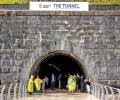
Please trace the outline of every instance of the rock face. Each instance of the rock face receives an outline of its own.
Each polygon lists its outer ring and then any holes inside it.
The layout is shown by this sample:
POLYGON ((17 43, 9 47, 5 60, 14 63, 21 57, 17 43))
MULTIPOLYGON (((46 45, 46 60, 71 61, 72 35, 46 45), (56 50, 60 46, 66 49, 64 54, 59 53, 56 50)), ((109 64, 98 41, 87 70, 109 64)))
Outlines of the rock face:
POLYGON ((103 11, 81 12, 47 12, 17 11, 9 12, 0 12, 0 73, 0 78, 3 84, 5 82, 15 81, 19 80, 24 81, 28 78, 30 69, 37 59, 41 56, 50 52, 53 52, 57 50, 62 50, 76 55, 85 65, 88 73, 96 82, 100 82, 107 85, 111 85, 120 86, 120 11, 103 11))

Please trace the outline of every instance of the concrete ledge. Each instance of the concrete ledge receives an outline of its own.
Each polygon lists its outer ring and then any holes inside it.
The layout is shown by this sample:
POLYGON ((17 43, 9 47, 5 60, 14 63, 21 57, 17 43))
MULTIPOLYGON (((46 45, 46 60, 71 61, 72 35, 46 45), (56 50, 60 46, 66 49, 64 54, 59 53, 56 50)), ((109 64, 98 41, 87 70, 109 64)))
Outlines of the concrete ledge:
POLYGON ((64 11, 57 12, 59 11, 56 12, 56 11, 51 12, 53 11, 36 11, 22 10, 17 11, 19 10, 11 10, 13 11, 9 10, 11 11, 7 10, 1 10, 0 13, 1 16, 13 16, 11 15, 20 16, 120 16, 120 10, 110 10, 100 11, 96 11, 82 12, 66 11, 62 12, 64 11))

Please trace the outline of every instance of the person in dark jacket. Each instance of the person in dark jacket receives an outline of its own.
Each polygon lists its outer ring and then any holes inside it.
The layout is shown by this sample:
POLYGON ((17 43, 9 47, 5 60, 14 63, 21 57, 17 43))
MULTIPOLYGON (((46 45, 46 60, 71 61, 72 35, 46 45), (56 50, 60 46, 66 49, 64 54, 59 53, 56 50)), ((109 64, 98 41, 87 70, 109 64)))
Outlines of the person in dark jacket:
POLYGON ((54 74, 52 74, 51 79, 51 89, 54 90, 56 81, 56 78, 54 74))
POLYGON ((58 78, 59 86, 59 90, 61 87, 61 80, 62 76, 63 75, 59 74, 58 78))
POLYGON ((80 85, 81 89, 80 87, 81 91, 82 92, 83 92, 84 82, 84 77, 82 75, 80 78, 80 85))

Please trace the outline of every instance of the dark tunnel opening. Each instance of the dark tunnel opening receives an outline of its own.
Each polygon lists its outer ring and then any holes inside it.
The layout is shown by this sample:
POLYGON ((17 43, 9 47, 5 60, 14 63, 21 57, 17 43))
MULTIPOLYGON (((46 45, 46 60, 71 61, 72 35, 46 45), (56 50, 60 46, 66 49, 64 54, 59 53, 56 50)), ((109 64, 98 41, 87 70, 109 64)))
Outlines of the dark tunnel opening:
POLYGON ((56 78, 56 89, 58 86, 58 78, 59 74, 62 74, 62 77, 67 78, 66 76, 68 76, 68 74, 72 74, 73 75, 79 73, 77 74, 85 76, 85 72, 81 63, 76 59, 70 55, 66 54, 64 54, 60 53, 62 54, 57 53, 59 54, 54 54, 46 57, 41 60, 36 68, 32 73, 33 74, 36 76, 37 75, 39 75, 40 78, 43 79, 45 75, 46 76, 49 78, 49 86, 50 88, 51 80, 50 82, 52 73, 55 74, 56 78))

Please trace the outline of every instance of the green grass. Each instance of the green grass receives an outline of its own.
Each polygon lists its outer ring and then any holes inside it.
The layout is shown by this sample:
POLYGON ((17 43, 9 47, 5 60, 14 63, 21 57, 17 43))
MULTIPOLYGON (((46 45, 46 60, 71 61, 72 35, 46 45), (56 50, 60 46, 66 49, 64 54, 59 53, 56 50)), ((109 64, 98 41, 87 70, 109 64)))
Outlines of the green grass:
POLYGON ((91 4, 94 5, 119 5, 120 4, 120 0, 87 0, 90 1, 91 4))
POLYGON ((31 0, 0 0, 0 4, 24 4, 29 2, 31 0))
MULTIPOLYGON (((92 5, 117 5, 120 4, 120 0, 76 0, 76 1, 86 1, 89 2, 90 4, 92 4, 92 5)), ((24 4, 24 3, 27 3, 32 0, 0 0, 0 4, 24 4)), ((70 0, 71 1, 71 0, 70 0)), ((73 0, 72 0, 73 1, 73 0)))

